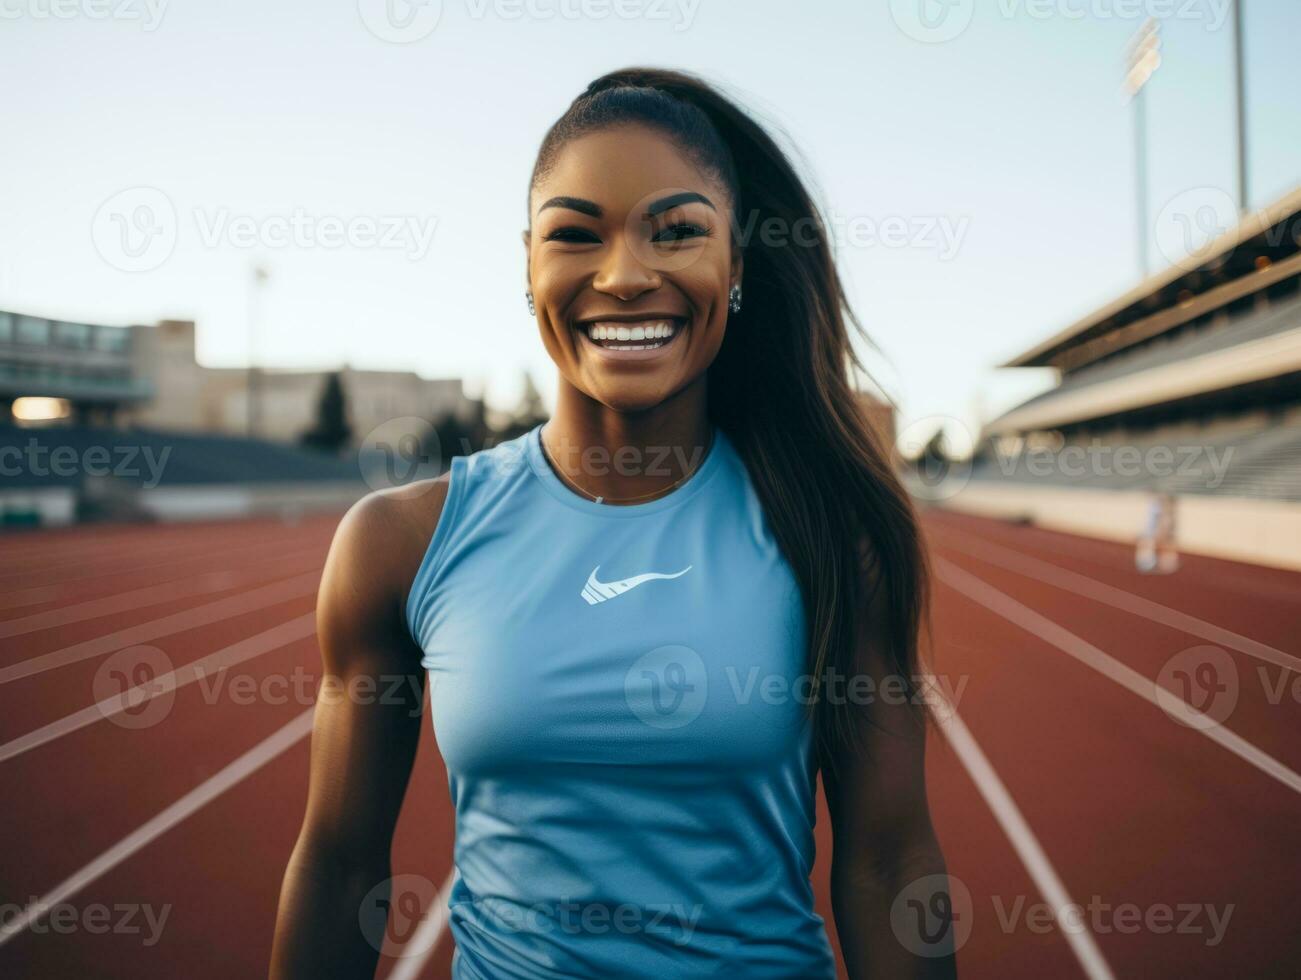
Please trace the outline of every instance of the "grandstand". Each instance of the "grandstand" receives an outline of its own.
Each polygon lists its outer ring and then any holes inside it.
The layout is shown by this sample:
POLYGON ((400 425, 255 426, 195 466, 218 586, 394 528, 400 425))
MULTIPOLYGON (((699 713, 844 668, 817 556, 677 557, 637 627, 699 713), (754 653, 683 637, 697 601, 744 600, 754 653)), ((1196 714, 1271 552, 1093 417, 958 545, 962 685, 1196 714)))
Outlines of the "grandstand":
POLYGON ((972 463, 942 502, 955 509, 1025 520, 1121 540, 1133 540, 1153 493, 1176 494, 1180 545, 1188 550, 1290 567, 1301 567, 1301 192, 1298 188, 1100 309, 1002 365, 1009 368, 1050 367, 1057 371, 1060 383, 985 425, 972 463))
POLYGON ((358 499, 368 488, 355 456, 336 457, 280 443, 228 436, 79 425, 29 427, 0 424, 0 524, 7 526, 59 525, 91 520, 154 520, 209 519, 272 512, 290 518, 315 509, 337 509, 358 499))

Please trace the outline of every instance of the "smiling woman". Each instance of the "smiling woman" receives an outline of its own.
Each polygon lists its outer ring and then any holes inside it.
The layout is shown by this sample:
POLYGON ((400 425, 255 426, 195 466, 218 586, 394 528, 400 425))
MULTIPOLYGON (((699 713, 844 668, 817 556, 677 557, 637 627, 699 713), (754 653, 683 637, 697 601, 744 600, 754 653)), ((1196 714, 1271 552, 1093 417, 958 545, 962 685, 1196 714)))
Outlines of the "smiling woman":
MULTIPOLYGON (((850 315, 819 214, 791 165, 769 135, 733 103, 693 75, 631 68, 595 80, 545 135, 532 176, 525 239, 528 307, 561 379, 554 417, 508 443, 454 460, 444 477, 367 497, 340 524, 322 582, 318 626, 327 672, 349 678, 391 672, 428 676, 430 708, 456 814, 455 873, 446 899, 458 980, 624 977, 833 978, 836 960, 810 886, 817 777, 822 774, 834 835, 832 899, 844 965, 850 978, 953 975, 947 902, 943 857, 931 827, 923 777, 927 717, 917 653, 927 582, 913 510, 851 390, 850 315), (799 228, 748 244, 739 228, 799 228), (859 697, 889 688, 901 697, 859 697)), ((317 709, 308 813, 284 884, 272 976, 370 975, 378 949, 357 932, 358 903, 388 902, 388 848, 419 733, 404 708, 329 704, 317 709)))

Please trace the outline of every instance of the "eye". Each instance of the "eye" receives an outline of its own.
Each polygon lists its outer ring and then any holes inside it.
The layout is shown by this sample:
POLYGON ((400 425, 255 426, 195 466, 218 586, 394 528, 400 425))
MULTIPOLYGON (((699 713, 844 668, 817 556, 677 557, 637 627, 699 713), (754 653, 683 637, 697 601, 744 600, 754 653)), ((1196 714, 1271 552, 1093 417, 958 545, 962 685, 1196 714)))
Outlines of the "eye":
POLYGON ((555 241, 575 243, 595 243, 600 241, 592 232, 582 228, 571 226, 557 229, 543 237, 545 241, 555 241))
POLYGON ((653 237, 653 242, 674 242, 709 235, 709 230, 701 225, 691 222, 679 222, 667 227, 653 237))

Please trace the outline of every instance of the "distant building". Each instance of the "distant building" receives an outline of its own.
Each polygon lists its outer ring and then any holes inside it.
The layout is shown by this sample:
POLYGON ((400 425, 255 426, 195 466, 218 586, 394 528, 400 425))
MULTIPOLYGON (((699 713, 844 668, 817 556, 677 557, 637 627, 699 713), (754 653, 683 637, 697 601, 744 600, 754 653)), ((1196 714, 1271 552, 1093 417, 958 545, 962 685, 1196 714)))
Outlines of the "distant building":
POLYGON ((75 416, 100 421, 145 403, 156 395, 152 379, 138 369, 134 334, 131 328, 53 320, 0 310, 0 421, 9 417, 14 400, 21 397, 64 399, 75 416))
MULTIPOLYGON (((73 421, 138 426, 174 431, 234 435, 249 435, 249 371, 242 368, 210 368, 197 364, 194 322, 167 320, 155 326, 113 326, 66 322, 0 311, 0 419, 9 418, 15 398, 44 397, 65 400, 73 421)), ((467 421, 476 417, 479 405, 465 396, 461 379, 426 379, 412 372, 357 370, 345 367, 340 372, 355 443, 377 428, 402 417, 433 419, 448 413, 467 421)), ((293 442, 314 425, 320 397, 330 371, 256 371, 257 416, 254 436, 284 442, 293 442)))
POLYGON ((1301 567, 1301 192, 1300 188, 1241 222, 1195 255, 1142 282, 1131 291, 1008 362, 1005 367, 1055 367, 1061 382, 987 424, 969 482, 954 491, 947 504, 962 509, 1019 517, 1109 537, 1133 539, 1153 494, 1177 494, 1181 544, 1207 553, 1301 567))
POLYGON ((869 424, 878 437, 881 447, 890 452, 896 440, 896 427, 894 406, 873 393, 859 390, 856 394, 861 408, 869 424))

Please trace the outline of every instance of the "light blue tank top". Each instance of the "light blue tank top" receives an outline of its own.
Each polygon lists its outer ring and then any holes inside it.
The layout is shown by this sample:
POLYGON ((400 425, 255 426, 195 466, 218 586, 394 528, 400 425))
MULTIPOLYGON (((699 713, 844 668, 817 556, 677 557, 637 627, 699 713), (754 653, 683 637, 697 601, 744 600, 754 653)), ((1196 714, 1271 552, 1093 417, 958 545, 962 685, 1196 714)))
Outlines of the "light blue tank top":
POLYGON ((804 978, 834 978, 834 958, 812 894, 816 776, 805 706, 805 624, 796 579, 773 539, 742 460, 721 428, 693 475, 668 495, 635 505, 596 503, 563 484, 542 452, 540 424, 520 437, 452 461, 447 502, 411 588, 405 615, 429 676, 432 726, 447 769, 456 827, 449 925, 457 947, 453 971, 456 980, 573 980, 577 978, 804 978))

